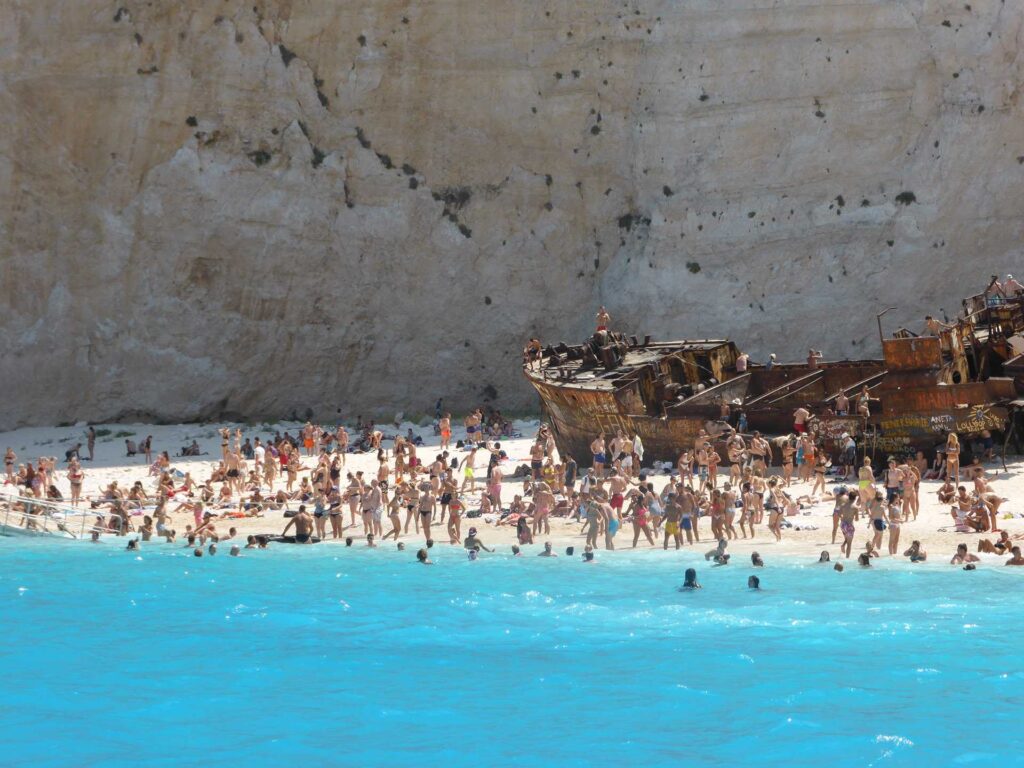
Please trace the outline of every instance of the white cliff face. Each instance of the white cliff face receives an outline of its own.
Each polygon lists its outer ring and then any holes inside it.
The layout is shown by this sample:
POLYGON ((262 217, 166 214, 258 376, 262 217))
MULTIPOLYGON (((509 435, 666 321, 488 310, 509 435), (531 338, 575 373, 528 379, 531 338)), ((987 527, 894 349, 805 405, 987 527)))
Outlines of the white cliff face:
POLYGON ((664 337, 731 336, 757 356, 799 357, 812 345, 831 358, 878 355, 874 312, 897 305, 886 325, 919 324, 922 315, 981 289, 990 274, 1020 266, 1024 146, 1020 99, 1024 5, 1000 2, 783 0, 548 3, 264 1, 159 3, 34 0, 0 7, 0 220, 1 427, 75 419, 265 417, 426 411, 439 395, 455 408, 490 400, 506 410, 529 409, 536 404, 518 369, 524 338, 575 341, 590 330, 596 305, 607 304, 617 328, 664 337))

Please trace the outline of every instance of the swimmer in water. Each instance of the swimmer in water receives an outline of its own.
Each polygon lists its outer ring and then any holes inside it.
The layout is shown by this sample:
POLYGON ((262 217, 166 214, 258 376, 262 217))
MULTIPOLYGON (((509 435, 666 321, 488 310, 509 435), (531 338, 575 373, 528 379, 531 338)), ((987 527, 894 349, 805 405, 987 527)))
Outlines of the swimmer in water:
POLYGON ((432 565, 433 563, 429 558, 427 550, 425 548, 421 548, 416 554, 417 560, 420 564, 427 565, 432 565))
POLYGON ((543 557, 557 557, 557 554, 553 552, 552 548, 552 544, 549 542, 545 542, 544 549, 538 556, 543 557))
POLYGON ((468 550, 483 550, 492 553, 494 550, 488 548, 477 536, 477 529, 474 527, 469 529, 468 535, 464 541, 464 547, 468 550))
POLYGON ((904 552, 904 556, 908 557, 910 561, 915 563, 919 562, 923 562, 927 560, 927 552, 922 549, 920 541, 914 540, 910 548, 909 548, 904 552))
POLYGON ((705 560, 714 560, 715 563, 721 563, 723 558, 726 557, 725 552, 728 543, 725 538, 719 538, 716 549, 705 552, 705 560))
POLYGON ((830 562, 830 555, 828 551, 822 551, 819 558, 818 563, 826 563, 830 562))
POLYGON ((232 545, 230 552, 230 556, 235 557, 240 556, 241 551, 239 545, 232 545))
POLYGON ((967 544, 962 543, 958 544, 956 552, 950 561, 952 565, 958 565, 976 562, 980 560, 977 556, 968 552, 967 544))
POLYGON ((870 556, 866 553, 861 553, 858 557, 858 564, 862 567, 871 568, 870 556))
POLYGON ((747 585, 748 588, 754 590, 760 590, 760 582, 759 577, 755 575, 748 576, 747 585))
POLYGON ((764 563, 761 557, 758 552, 753 552, 751 555, 751 563, 753 567, 764 567, 764 563))
POLYGON ((692 568, 688 568, 685 572, 684 577, 684 584, 678 589, 681 591, 700 589, 701 585, 697 581, 697 577, 696 570, 692 568))
POLYGON ((844 567, 842 563, 841 562, 837 562, 834 566, 834 571, 838 572, 842 572, 844 571, 844 567))

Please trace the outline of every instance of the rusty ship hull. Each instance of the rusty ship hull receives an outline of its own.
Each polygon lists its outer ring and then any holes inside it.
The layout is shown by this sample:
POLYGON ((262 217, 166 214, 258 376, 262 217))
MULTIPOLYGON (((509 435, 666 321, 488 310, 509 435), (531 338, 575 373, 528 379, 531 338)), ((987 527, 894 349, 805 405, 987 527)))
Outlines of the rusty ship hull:
POLYGON ((560 452, 588 466, 592 458, 590 444, 598 434, 639 436, 644 446, 644 461, 676 461, 683 450, 692 447, 702 429, 713 436, 745 422, 747 434, 757 430, 770 437, 793 432, 794 410, 802 406, 810 410, 826 448, 847 433, 856 436, 863 451, 908 454, 920 449, 930 455, 952 430, 969 439, 987 432, 999 436, 1007 426, 1009 403, 1020 395, 1024 377, 1024 326, 1021 296, 996 302, 982 294, 965 300, 963 316, 931 336, 919 336, 903 328, 881 342, 883 356, 877 359, 749 366, 737 371, 738 347, 729 339, 700 339, 659 343, 602 330, 581 346, 552 345, 524 364, 524 373, 538 393, 560 452), (853 401, 844 415, 835 405, 840 392, 852 400, 867 389, 870 415, 857 415, 853 401))

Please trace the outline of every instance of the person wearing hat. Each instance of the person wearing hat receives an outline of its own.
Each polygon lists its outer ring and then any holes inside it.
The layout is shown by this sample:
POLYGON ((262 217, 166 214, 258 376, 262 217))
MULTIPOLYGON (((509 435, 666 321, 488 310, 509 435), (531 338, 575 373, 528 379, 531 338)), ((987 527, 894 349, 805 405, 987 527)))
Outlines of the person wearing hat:
POLYGON ((477 536, 477 529, 474 527, 469 529, 468 535, 464 541, 464 547, 468 550, 481 549, 488 552, 492 552, 495 550, 487 548, 477 536))

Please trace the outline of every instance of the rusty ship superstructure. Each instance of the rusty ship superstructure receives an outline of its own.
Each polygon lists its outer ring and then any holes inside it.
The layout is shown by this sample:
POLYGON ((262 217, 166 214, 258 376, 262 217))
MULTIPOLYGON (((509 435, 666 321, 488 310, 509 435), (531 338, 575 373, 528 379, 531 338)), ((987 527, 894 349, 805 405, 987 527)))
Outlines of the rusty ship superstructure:
POLYGON ((947 323, 935 322, 930 335, 920 335, 904 328, 884 337, 880 313, 879 328, 882 356, 877 359, 827 361, 810 358, 802 363, 737 365, 741 350, 729 339, 698 339, 661 342, 602 329, 581 345, 548 345, 524 361, 524 374, 538 392, 560 451, 590 463, 590 443, 599 433, 640 435, 646 459, 675 461, 683 448, 692 446, 700 430, 715 434, 730 426, 777 436, 792 431, 794 409, 807 407, 823 440, 838 440, 844 432, 857 436, 863 446, 886 453, 930 452, 952 430, 967 438, 987 433, 1000 435, 1006 428, 1010 406, 1024 389, 1024 294, 998 295, 990 288, 963 301, 962 315, 947 323), (859 413, 855 405, 867 393, 869 414, 859 413), (845 412, 836 405, 843 395, 853 402, 845 412))

